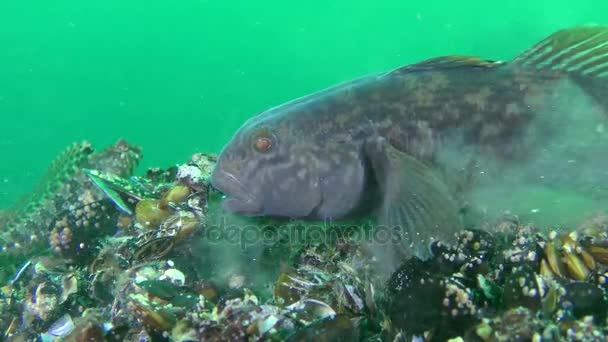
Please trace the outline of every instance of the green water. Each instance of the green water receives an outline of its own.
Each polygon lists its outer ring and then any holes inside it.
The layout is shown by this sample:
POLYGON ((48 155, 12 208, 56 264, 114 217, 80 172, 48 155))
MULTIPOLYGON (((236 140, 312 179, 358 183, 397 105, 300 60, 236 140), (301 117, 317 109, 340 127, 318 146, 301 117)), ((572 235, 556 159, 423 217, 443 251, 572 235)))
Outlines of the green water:
POLYGON ((142 168, 184 162, 195 152, 217 152, 244 120, 263 109, 347 79, 440 55, 467 54, 506 60, 558 29, 589 22, 608 23, 608 3, 604 1, 505 1, 498 3, 483 1, 317 1, 249 1, 203 0, 161 1, 155 0, 30 1, 4 1, 0 3, 0 109, 2 121, 0 135, 0 207, 7 206, 32 188, 53 158, 72 142, 86 139, 100 149, 122 137, 144 147, 145 156, 142 168))

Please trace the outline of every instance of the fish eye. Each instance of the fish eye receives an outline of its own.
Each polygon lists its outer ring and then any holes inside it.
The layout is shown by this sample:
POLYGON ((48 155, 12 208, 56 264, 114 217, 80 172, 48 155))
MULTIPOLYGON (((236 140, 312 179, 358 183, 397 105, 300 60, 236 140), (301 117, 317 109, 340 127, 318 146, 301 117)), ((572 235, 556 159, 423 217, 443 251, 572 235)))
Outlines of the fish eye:
POLYGON ((272 140, 269 136, 263 135, 255 138, 254 145, 255 150, 259 152, 267 152, 272 148, 273 144, 272 140))

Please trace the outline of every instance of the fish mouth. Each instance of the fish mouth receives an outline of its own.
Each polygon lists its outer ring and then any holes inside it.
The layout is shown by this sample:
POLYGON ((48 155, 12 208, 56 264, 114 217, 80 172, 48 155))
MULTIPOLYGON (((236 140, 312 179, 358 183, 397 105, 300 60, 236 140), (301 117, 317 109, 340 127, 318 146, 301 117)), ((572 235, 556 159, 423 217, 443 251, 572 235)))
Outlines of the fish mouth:
POLYGON ((227 197, 222 202, 223 209, 228 212, 250 216, 258 216, 261 212, 261 204, 250 190, 248 190, 240 180, 233 174, 224 170, 215 170, 212 176, 211 181, 212 186, 227 197))

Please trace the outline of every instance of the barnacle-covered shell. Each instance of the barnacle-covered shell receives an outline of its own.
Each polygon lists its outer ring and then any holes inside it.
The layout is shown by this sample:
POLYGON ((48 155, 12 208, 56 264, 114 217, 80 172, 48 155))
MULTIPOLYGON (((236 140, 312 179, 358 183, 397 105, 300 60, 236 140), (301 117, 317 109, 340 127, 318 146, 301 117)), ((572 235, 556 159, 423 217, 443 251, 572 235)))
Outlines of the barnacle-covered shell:
POLYGON ((507 341, 540 341, 544 328, 543 322, 536 317, 531 311, 522 307, 508 310, 498 317, 491 319, 487 319, 473 328, 468 332, 466 341, 486 341, 490 342, 507 341))
POLYGON ((586 316, 593 316, 598 322, 603 321, 606 319, 608 312, 608 302, 605 297, 604 291, 598 287, 592 284, 584 282, 574 282, 564 286, 565 291, 564 295, 560 298, 560 303, 561 307, 569 311, 577 318, 582 318, 586 316))
POLYGON ((508 308, 516 308, 522 306, 534 311, 540 309, 541 305, 541 300, 546 292, 546 285, 543 279, 539 276, 528 266, 525 265, 520 268, 516 269, 511 275, 507 277, 504 287, 503 298, 504 305, 508 308))
POLYGON ((410 334, 419 335, 432 330, 437 338, 441 339, 461 335, 474 321, 474 317, 478 309, 473 295, 470 289, 463 285, 457 278, 433 273, 425 264, 415 259, 411 259, 394 273, 388 283, 387 288, 389 301, 387 307, 387 313, 390 318, 394 328, 406 331, 410 334))

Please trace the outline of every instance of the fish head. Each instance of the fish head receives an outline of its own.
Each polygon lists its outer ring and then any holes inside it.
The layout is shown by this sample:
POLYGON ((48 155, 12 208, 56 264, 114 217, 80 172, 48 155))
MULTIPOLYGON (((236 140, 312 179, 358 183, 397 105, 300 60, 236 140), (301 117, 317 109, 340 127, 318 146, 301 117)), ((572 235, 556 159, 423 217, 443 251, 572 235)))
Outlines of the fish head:
POLYGON ((319 204, 321 200, 317 177, 307 157, 311 152, 307 147, 306 140, 293 130, 285 120, 277 120, 260 114, 246 122, 235 134, 221 152, 211 178, 212 186, 228 197, 223 202, 223 207, 226 211, 247 216, 271 216, 295 218, 304 218, 311 214, 319 204))

